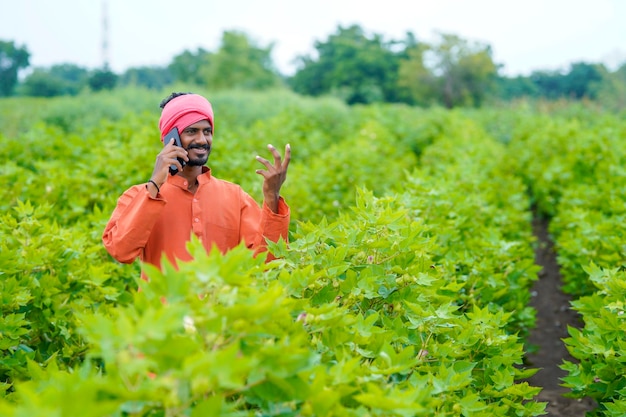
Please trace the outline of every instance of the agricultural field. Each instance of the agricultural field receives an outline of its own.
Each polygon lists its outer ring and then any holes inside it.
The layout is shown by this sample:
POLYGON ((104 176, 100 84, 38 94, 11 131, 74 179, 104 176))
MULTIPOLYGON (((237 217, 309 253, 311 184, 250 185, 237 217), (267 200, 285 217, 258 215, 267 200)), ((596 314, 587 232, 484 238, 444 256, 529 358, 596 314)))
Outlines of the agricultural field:
POLYGON ((303 98, 284 91, 260 93, 196 91, 209 97, 215 110, 214 146, 209 163, 215 176, 238 183, 260 202, 262 194, 255 155, 265 155, 268 142, 281 149, 289 142, 293 157, 282 193, 292 209, 289 241, 269 245, 277 260, 266 262, 241 246, 225 254, 205 252, 197 238, 188 244, 194 260, 158 270, 137 264, 117 264, 101 243, 102 232, 120 194, 131 185, 147 182, 161 144, 158 131, 159 103, 170 91, 126 90, 56 99, 0 99, 1 180, 0 189, 0 415, 9 417, 90 416, 522 416, 557 415, 534 378, 539 370, 528 358, 539 353, 530 336, 540 322, 532 302, 533 289, 543 274, 535 253, 541 244, 532 227, 539 218, 547 225, 566 294, 582 325, 570 328, 561 341, 571 356, 559 363, 565 396, 591 403, 590 416, 622 416, 626 414, 626 272, 626 116, 570 105, 542 107, 519 104, 509 108, 453 111, 386 105, 349 107, 331 98, 303 98), (143 268, 150 282, 139 279, 143 268))

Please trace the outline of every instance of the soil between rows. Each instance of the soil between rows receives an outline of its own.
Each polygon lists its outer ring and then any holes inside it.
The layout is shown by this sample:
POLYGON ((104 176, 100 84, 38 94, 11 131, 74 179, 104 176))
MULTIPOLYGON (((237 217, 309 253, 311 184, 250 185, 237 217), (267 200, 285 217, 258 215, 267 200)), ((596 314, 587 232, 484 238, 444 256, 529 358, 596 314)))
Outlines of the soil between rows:
POLYGON ((528 365, 539 370, 534 376, 528 379, 530 385, 543 388, 536 400, 548 402, 546 409, 549 417, 584 417, 586 412, 594 409, 598 404, 591 398, 575 399, 563 397, 569 390, 561 386, 563 382, 559 379, 567 375, 559 366, 565 360, 576 362, 566 349, 563 339, 569 336, 567 326, 582 328, 582 323, 578 314, 570 305, 571 297, 561 291, 561 276, 553 245, 549 235, 547 220, 536 217, 533 221, 533 230, 538 240, 535 256, 536 263, 542 267, 539 276, 532 289, 532 296, 530 305, 537 310, 536 325, 529 337, 529 342, 537 347, 536 353, 528 354, 528 365))

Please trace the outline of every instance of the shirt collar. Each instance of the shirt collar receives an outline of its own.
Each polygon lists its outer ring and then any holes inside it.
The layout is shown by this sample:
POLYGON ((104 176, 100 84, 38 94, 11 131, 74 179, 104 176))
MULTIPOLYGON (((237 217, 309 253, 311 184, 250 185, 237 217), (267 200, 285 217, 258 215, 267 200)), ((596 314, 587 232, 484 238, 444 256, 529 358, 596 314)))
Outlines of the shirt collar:
POLYGON ((199 175, 197 179, 198 179, 198 183, 201 184, 208 182, 211 178, 211 170, 208 166, 203 166, 202 169, 202 174, 199 175))
MULTIPOLYGON (((188 185, 187 181, 184 177, 177 175, 168 177, 168 182, 182 189, 187 189, 188 185)), ((202 172, 197 178, 199 184, 203 184, 209 182, 211 178, 211 169, 206 166, 202 166, 202 172)))

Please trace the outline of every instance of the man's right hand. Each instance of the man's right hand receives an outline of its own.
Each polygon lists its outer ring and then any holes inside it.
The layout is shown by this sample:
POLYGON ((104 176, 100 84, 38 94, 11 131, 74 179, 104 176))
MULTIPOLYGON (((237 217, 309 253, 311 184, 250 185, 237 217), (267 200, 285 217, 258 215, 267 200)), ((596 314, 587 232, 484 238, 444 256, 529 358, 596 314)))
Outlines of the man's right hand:
MULTIPOLYGON (((188 153, 185 149, 175 145, 174 143, 174 139, 171 139, 169 143, 163 147, 161 151, 157 156, 153 172, 150 179, 156 183, 159 188, 166 182, 169 174, 169 169, 170 165, 176 166, 180 172, 183 168, 177 158, 181 158, 185 161, 189 161, 188 153)), ((150 193, 153 197, 157 195, 157 190, 153 187, 149 187, 150 193)))

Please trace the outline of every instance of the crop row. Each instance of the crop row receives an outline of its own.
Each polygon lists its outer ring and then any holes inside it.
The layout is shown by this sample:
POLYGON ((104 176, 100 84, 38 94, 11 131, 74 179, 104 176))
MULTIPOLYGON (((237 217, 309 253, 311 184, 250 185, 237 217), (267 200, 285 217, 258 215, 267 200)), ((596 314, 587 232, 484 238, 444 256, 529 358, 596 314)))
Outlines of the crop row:
POLYGON ((529 184, 540 214, 551 218, 550 231, 554 239, 566 291, 574 296, 573 307, 580 315, 584 323, 583 329, 569 329, 570 337, 565 340, 568 350, 577 362, 564 362, 561 367, 569 373, 563 381, 575 397, 592 397, 600 404, 594 415, 611 416, 622 416, 626 414, 626 316, 624 312, 626 296, 626 150, 626 124, 623 118, 606 115, 602 117, 575 119, 541 119, 539 125, 522 127, 514 136, 511 146, 518 158, 517 170, 529 184))
MULTIPOLYGON (((290 142, 294 155, 284 193, 292 208, 291 242, 272 246, 281 259, 265 264, 240 247, 225 255, 204 253, 198 241, 189 243, 195 260, 161 272, 148 268, 149 285, 139 279, 139 265, 118 265, 106 255, 99 236, 118 195, 127 187, 146 180, 161 144, 155 134, 158 108, 145 106, 161 99, 153 93, 132 91, 67 100, 0 102, 15 134, 0 138, 6 145, 2 150, 0 250, 0 310, 0 410, 3 415, 167 416, 182 415, 351 415, 356 416, 541 415, 546 405, 533 400, 540 389, 523 381, 537 370, 524 368, 525 338, 534 325, 534 311, 528 307, 529 289, 539 270, 534 261, 529 189, 540 206, 539 197, 553 195, 536 185, 529 157, 532 131, 521 132, 508 146, 490 137, 483 126, 456 112, 389 106, 348 107, 331 100, 307 100, 289 95, 215 95, 216 133, 210 165, 217 176, 240 183, 257 198, 261 195, 254 159, 271 142, 279 148, 290 142)), ((594 271, 594 281, 620 274, 594 271)))

